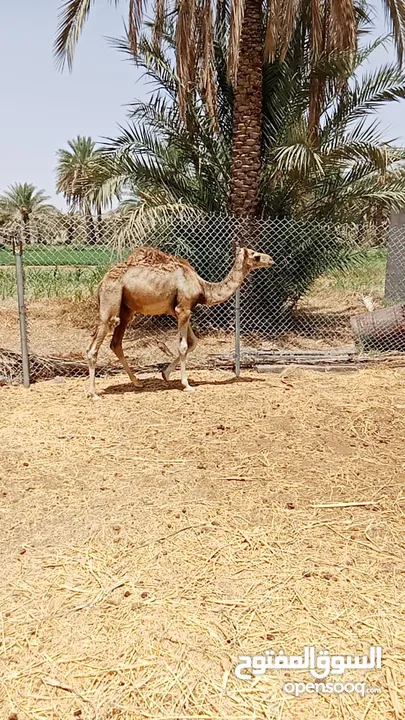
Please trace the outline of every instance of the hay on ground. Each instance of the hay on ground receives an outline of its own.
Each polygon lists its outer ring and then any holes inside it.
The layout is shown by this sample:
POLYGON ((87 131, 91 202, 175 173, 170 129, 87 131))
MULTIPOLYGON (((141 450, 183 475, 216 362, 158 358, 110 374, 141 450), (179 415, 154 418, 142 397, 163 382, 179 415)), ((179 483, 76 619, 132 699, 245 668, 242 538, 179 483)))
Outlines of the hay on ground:
POLYGON ((229 372, 193 372, 190 379, 197 387, 195 394, 181 393, 178 379, 166 386, 159 378, 147 376, 144 391, 135 391, 123 376, 98 380, 105 394, 98 404, 85 399, 86 381, 68 378, 60 384, 38 383, 29 390, 11 386, 0 388, 0 563, 0 717, 36 720, 76 718, 106 720, 258 719, 297 720, 329 719, 384 720, 403 717, 405 694, 405 576, 404 547, 405 492, 405 370, 375 367, 347 375, 316 374, 293 368, 279 376, 244 375, 238 382, 229 372), (358 654, 377 644, 383 647, 383 671, 348 671, 342 679, 380 688, 380 692, 361 697, 355 693, 293 697, 282 691, 284 681, 311 681, 306 673, 272 672, 250 682, 238 680, 233 673, 238 656, 273 649, 296 655, 311 644, 335 654, 358 654))

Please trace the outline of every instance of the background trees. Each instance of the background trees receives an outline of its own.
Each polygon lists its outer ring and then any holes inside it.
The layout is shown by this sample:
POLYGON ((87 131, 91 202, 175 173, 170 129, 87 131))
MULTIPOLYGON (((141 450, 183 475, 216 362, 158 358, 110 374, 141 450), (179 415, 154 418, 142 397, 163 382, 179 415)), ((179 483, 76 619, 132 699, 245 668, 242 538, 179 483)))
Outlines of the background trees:
MULTIPOLYGON (((309 65, 309 129, 312 140, 317 138, 327 97, 327 84, 320 65, 342 54, 353 54, 357 50, 359 17, 364 15, 364 5, 358 5, 351 0, 278 0, 232 0, 220 0, 215 4, 210 0, 183 0, 171 8, 174 19, 174 36, 179 116, 185 121, 188 106, 197 93, 202 101, 205 113, 215 128, 218 108, 216 93, 217 89, 215 35, 221 33, 227 59, 227 76, 234 90, 231 179, 228 196, 228 208, 233 215, 260 216, 260 198, 259 194, 263 124, 262 125, 263 64, 277 60, 282 63, 297 40, 306 49, 309 65)), ((91 0, 66 0, 62 8, 55 44, 56 58, 62 66, 65 61, 71 66, 75 47, 91 8, 91 0)), ((400 60, 402 60, 405 32, 405 5, 403 0, 383 0, 400 60)), ((139 38, 146 8, 141 0, 129 0, 127 35, 129 51, 137 57, 139 38)), ((167 0, 158 0, 156 4, 153 31, 153 45, 158 47, 164 33, 168 8, 167 0)), ((346 84, 342 78, 342 93, 346 84)))
POLYGON ((32 221, 39 220, 51 215, 55 217, 57 212, 55 207, 47 203, 49 197, 45 195, 45 192, 36 188, 33 184, 25 183, 16 183, 11 185, 0 197, 0 217, 3 223, 11 224, 14 220, 22 222, 25 242, 30 242, 32 231, 32 221))
MULTIPOLYGON (((260 149, 260 195, 261 217, 358 222, 373 208, 398 209, 405 202, 404 150, 383 141, 380 126, 373 118, 381 104, 395 102, 405 97, 405 73, 394 64, 361 74, 358 69, 384 39, 380 39, 353 55, 343 55, 321 63, 316 70, 324 79, 324 108, 316 138, 311 125, 312 78, 314 70, 309 61, 305 47, 292 47, 283 62, 268 63, 263 67, 262 141, 260 149)), ((145 37, 141 40, 136 61, 155 84, 155 90, 149 102, 133 103, 129 124, 106 146, 104 158, 111 174, 107 181, 131 197, 125 204, 127 213, 140 213, 166 216, 171 205, 181 211, 226 212, 232 180, 232 127, 234 92, 227 79, 226 58, 220 36, 215 39, 217 87, 217 128, 207 116, 203 100, 197 92, 189 101, 184 120, 180 112, 178 86, 180 81, 170 60, 175 44, 172 32, 167 33, 161 50, 145 37)), ((118 46, 130 53, 125 41, 118 46)))
POLYGON ((62 193, 67 202, 70 209, 82 212, 86 218, 88 241, 93 245, 97 239, 102 240, 102 210, 110 206, 114 197, 114 192, 108 179, 111 175, 107 157, 102 154, 101 150, 90 137, 77 136, 75 139, 68 141, 68 149, 60 149, 57 154, 56 183, 57 192, 62 193), (93 213, 97 214, 97 235, 93 218, 93 213))
MULTIPOLYGON (((381 103, 398 101, 405 96, 405 73, 395 65, 387 65, 369 73, 358 72, 363 62, 384 39, 364 47, 355 54, 347 53, 312 66, 306 45, 298 35, 284 60, 265 64, 263 68, 262 140, 260 150, 259 200, 262 218, 266 220, 290 219, 301 224, 263 225, 258 242, 275 256, 276 264, 268 278, 253 278, 250 285, 252 304, 267 321, 270 315, 282 321, 318 276, 331 269, 348 267, 360 254, 332 223, 362 222, 372 211, 398 209, 405 204, 404 150, 383 142, 379 125, 372 119, 381 103), (315 135, 311 122, 312 79, 315 71, 323 77, 324 89, 323 111, 315 135), (326 245, 324 222, 331 223, 326 245)), ((149 103, 133 103, 129 125, 105 147, 106 158, 113 173, 112 181, 127 197, 121 206, 124 231, 130 239, 148 228, 148 240, 153 240, 153 222, 193 212, 198 215, 189 225, 171 223, 166 235, 166 249, 183 254, 198 266, 201 255, 200 243, 209 221, 200 216, 213 212, 226 214, 232 181, 233 110, 235 96, 227 74, 227 61, 220 34, 215 37, 217 88, 217 126, 208 118, 203 98, 196 92, 188 101, 185 118, 181 114, 178 89, 179 79, 171 60, 175 44, 174 35, 169 30, 160 49, 149 38, 142 38, 136 60, 155 83, 155 91, 149 103)), ((224 272, 233 235, 225 232, 218 239, 219 252, 202 270, 212 278, 224 272)), ((122 50, 132 52, 124 39, 119 45, 122 50)), ((254 242, 255 233, 252 225, 248 243, 254 242)))

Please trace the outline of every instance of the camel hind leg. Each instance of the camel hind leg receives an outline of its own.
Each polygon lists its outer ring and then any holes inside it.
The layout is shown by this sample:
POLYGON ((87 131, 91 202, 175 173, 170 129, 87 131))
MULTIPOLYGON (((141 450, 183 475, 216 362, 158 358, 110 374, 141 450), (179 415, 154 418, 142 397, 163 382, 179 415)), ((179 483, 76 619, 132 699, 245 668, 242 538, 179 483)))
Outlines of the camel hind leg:
POLYGON ((126 329, 134 314, 126 305, 121 305, 119 324, 115 327, 110 347, 122 364, 130 379, 134 386, 138 388, 143 387, 143 383, 134 375, 125 356, 123 351, 122 342, 126 329))
POLYGON ((119 318, 115 316, 108 321, 100 322, 89 346, 86 352, 89 364, 89 376, 90 382, 89 395, 95 400, 100 399, 95 390, 95 371, 98 353, 101 346, 106 336, 119 322, 119 318))
POLYGON ((86 352, 89 365, 89 377, 90 383, 89 394, 95 400, 100 399, 95 390, 95 371, 98 353, 101 346, 107 334, 115 329, 120 322, 120 310, 122 294, 122 285, 113 285, 107 281, 100 286, 99 293, 99 323, 86 352))

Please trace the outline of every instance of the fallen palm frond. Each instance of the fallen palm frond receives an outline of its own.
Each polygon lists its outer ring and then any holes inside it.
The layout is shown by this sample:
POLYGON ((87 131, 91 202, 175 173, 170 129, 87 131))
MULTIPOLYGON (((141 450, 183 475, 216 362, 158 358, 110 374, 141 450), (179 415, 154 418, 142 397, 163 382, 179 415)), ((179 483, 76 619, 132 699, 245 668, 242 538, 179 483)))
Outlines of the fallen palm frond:
MULTIPOLYGON (((88 365, 85 361, 67 359, 52 357, 43 357, 36 355, 30 355, 30 373, 32 381, 50 379, 59 376, 77 376, 86 375, 88 371, 88 365)), ((0 347, 0 384, 4 384, 20 382, 23 374, 22 367, 22 357, 20 353, 10 351, 0 347)), ((111 374, 118 371, 115 369, 107 366, 99 369, 102 374, 111 374)))

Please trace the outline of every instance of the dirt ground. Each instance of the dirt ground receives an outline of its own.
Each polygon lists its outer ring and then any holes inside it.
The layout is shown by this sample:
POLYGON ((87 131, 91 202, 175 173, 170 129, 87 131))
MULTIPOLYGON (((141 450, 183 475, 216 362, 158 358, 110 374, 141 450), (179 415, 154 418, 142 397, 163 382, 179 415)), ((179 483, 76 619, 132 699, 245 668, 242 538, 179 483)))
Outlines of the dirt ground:
POLYGON ((0 387, 0 717, 12 720, 94 720, 270 719, 285 720, 397 720, 403 717, 405 693, 405 445, 405 369, 374 368, 348 374, 321 374, 292 369, 289 376, 244 374, 238 381, 228 372, 191 372, 195 393, 182 393, 177 379, 168 386, 156 377, 148 377, 143 391, 135 391, 122 376, 98 380, 104 396, 97 404, 85 398, 86 379, 36 383, 31 389, 0 387), (283 683, 314 680, 307 672, 273 671, 249 681, 235 678, 237 657, 272 650, 301 655, 306 644, 337 654, 367 653, 371 645, 383 646, 382 670, 347 670, 342 679, 379 689, 362 697, 353 693, 292 696, 283 691, 283 683))

